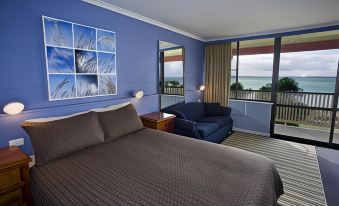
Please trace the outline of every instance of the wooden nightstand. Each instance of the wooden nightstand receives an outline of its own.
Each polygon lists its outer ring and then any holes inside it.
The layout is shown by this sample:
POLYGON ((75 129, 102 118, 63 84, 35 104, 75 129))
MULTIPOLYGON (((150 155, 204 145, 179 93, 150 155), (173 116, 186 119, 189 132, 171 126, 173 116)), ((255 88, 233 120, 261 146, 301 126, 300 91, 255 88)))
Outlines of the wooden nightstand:
POLYGON ((167 132, 173 132, 174 128, 174 120, 176 116, 171 114, 159 112, 154 112, 149 114, 141 115, 140 117, 142 121, 144 126, 150 128, 167 132))
POLYGON ((0 149, 0 205, 21 205, 32 206, 32 198, 29 186, 29 163, 31 159, 17 147, 12 147, 8 148, 4 148, 0 149))

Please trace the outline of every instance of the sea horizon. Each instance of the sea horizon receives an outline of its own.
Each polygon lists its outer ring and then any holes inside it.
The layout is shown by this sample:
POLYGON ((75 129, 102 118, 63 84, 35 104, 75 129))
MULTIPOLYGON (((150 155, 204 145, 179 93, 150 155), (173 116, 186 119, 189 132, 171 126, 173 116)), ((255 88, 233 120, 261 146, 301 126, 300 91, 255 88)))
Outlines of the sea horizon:
MULTIPOLYGON (((300 88, 301 88, 306 92, 315 92, 330 93, 334 93, 335 87, 336 77, 314 76, 304 76, 306 77, 298 76, 288 76, 288 77, 293 79, 298 82, 300 88)), ((259 90, 261 87, 266 85, 267 84, 272 82, 272 77, 266 76, 239 76, 238 81, 243 85, 245 90, 246 89, 259 90)), ((235 82, 235 78, 233 75, 231 78, 231 84, 235 82)), ((278 77, 280 78, 278 79, 282 78, 284 77, 278 77)))

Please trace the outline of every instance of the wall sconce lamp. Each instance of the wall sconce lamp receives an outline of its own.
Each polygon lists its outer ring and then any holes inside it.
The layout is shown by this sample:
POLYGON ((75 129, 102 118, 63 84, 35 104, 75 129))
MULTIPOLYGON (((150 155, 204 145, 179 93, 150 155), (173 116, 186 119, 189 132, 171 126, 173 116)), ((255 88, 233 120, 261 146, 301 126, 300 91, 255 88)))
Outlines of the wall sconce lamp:
POLYGON ((12 115, 16 115, 21 113, 24 109, 24 104, 20 102, 11 102, 9 103, 8 103, 4 106, 3 111, 7 114, 12 115))
POLYGON ((204 91, 205 89, 205 85, 201 85, 197 88, 201 91, 204 91))
POLYGON ((137 99, 141 99, 144 95, 144 92, 142 90, 138 90, 138 91, 133 92, 133 96, 137 99))

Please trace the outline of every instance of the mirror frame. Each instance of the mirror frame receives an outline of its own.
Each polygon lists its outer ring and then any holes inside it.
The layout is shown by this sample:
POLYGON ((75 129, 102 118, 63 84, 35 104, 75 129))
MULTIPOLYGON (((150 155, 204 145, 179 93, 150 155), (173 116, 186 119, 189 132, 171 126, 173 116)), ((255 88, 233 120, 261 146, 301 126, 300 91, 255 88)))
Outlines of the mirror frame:
MULTIPOLYGON (((185 51, 185 47, 182 45, 181 45, 164 40, 158 40, 157 62, 158 68, 158 79, 157 77, 158 83, 158 87, 159 101, 159 105, 160 111, 162 110, 161 105, 161 95, 163 94, 162 90, 163 88, 162 84, 164 84, 164 78, 163 80, 164 75, 162 76, 163 67, 162 69, 161 67, 161 51, 171 50, 174 48, 174 49, 178 49, 180 48, 182 49, 183 67, 183 73, 182 71, 183 77, 183 93, 184 101, 182 102, 185 102, 185 67, 186 61, 185 56, 186 58, 185 51), (166 42, 177 45, 177 47, 174 47, 167 49, 160 49, 160 42, 166 42)), ((175 96, 174 94, 173 96, 175 96)), ((178 96, 177 94, 176 96, 178 96)))

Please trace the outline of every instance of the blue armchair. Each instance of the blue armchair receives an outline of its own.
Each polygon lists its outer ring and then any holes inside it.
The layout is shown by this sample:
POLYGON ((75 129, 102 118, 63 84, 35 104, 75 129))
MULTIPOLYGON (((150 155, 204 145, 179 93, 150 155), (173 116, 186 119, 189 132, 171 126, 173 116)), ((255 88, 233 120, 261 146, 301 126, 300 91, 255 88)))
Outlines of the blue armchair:
POLYGON ((228 137, 232 133, 233 121, 231 117, 230 118, 231 109, 227 107, 221 107, 219 103, 206 103, 192 102, 190 103, 185 103, 172 106, 163 110, 165 112, 170 113, 176 115, 174 133, 181 135, 216 143, 220 143, 228 137))

